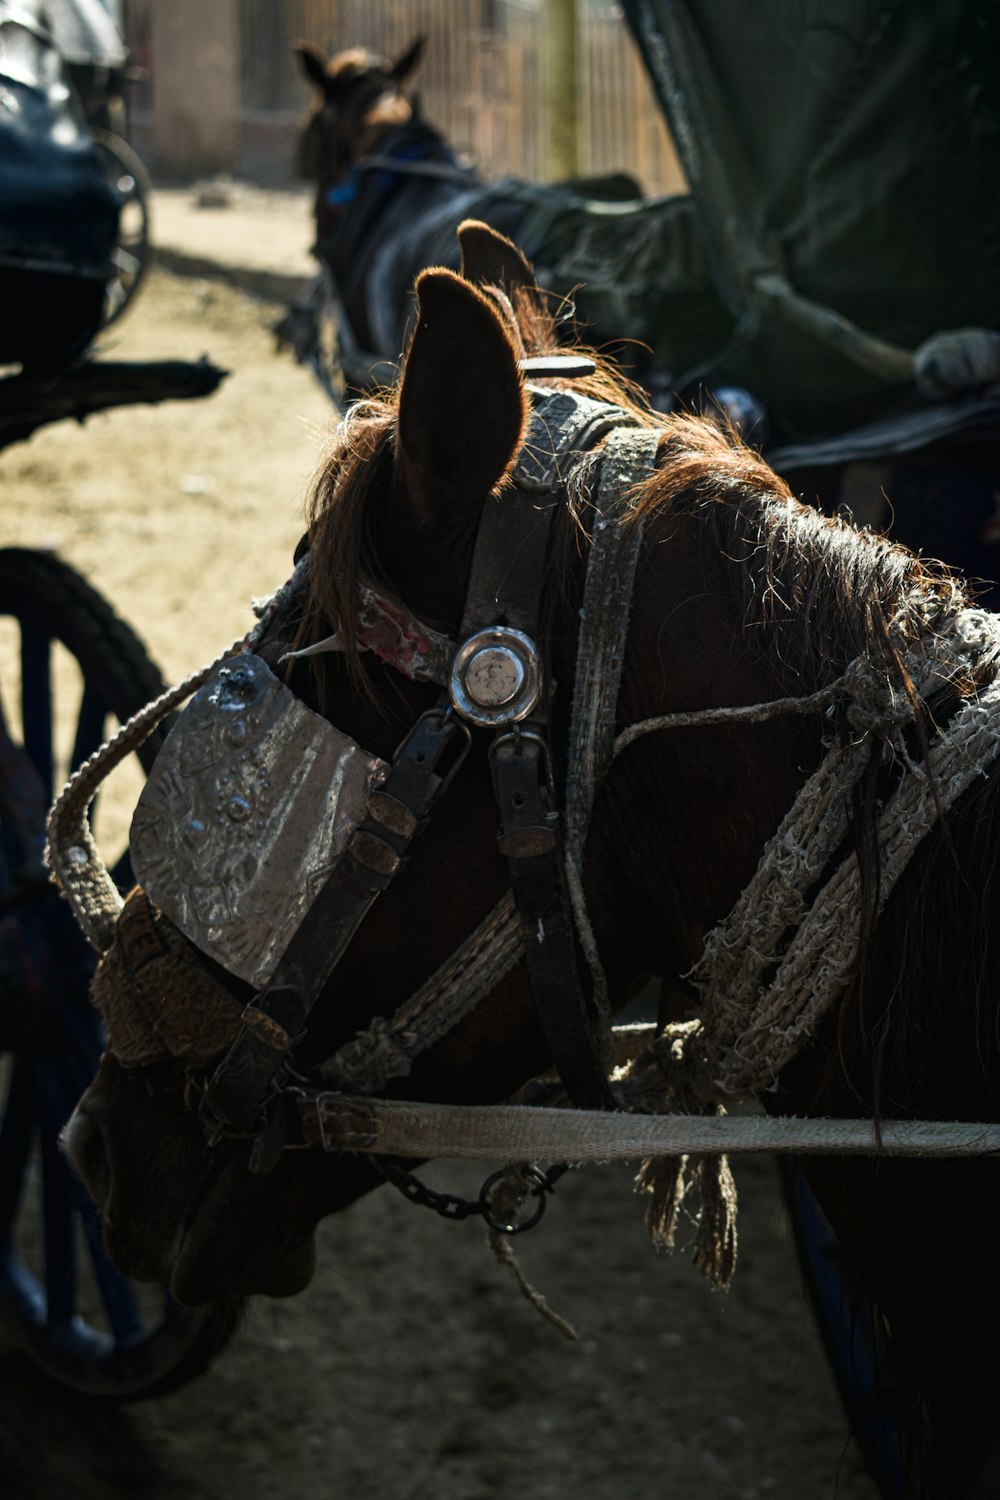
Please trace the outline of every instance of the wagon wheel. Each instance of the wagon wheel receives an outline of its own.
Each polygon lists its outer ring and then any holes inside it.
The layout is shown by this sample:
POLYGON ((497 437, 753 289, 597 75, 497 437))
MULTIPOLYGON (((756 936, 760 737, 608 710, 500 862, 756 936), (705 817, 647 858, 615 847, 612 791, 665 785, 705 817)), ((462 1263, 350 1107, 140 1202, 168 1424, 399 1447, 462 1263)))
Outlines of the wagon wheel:
MULTIPOLYGON (((105 1255, 96 1210, 58 1147, 59 1132, 96 1068, 103 1042, 99 1021, 86 996, 94 959, 62 899, 47 880, 41 862, 45 811, 67 772, 88 756, 114 727, 161 690, 161 678, 138 639, 79 575, 52 555, 17 549, 0 549, 0 646, 4 677, 0 702, 0 1330, 52 1377, 87 1394, 122 1399, 164 1393, 201 1372, 232 1331, 233 1309, 226 1302, 195 1310, 179 1308, 162 1289, 139 1288, 113 1268, 105 1255)), ((131 774, 139 785, 163 737, 160 730, 133 759, 131 774)), ((126 853, 113 870, 120 884, 129 881, 126 853)), ((96 814, 95 832, 104 842, 104 808, 96 814)))
POLYGON ((120 212, 119 232, 112 255, 114 272, 107 286, 103 326, 108 327, 121 317, 133 300, 151 264, 150 221, 149 201, 152 189, 146 169, 133 149, 119 136, 109 131, 96 129, 92 133, 107 176, 118 197, 120 212))

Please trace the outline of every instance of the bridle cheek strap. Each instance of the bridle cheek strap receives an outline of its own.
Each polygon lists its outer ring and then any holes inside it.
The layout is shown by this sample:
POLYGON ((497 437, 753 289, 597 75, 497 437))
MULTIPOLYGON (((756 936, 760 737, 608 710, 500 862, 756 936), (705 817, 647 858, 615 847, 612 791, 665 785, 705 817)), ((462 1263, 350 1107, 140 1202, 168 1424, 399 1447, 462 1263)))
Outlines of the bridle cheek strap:
MULTIPOLYGON (((547 684, 542 683, 540 701, 529 716, 498 728, 490 753, 501 828, 498 845, 507 862, 535 1004, 554 1063, 574 1104, 587 1108, 615 1107, 594 1027, 581 986, 574 931, 564 877, 561 821, 552 787, 545 704, 547 684)), ((487 501, 479 529, 460 641, 492 626, 517 631, 531 639, 537 637, 539 608, 553 518, 560 507, 558 492, 522 489, 516 483, 498 500, 487 501)))
POLYGON ((597 1027, 583 991, 565 875, 561 822, 553 805, 547 750, 534 730, 515 732, 497 737, 493 758, 495 788, 501 820, 500 851, 506 856, 534 1000, 552 1057, 571 1102, 579 1108, 612 1109, 617 1107, 608 1079, 597 1027))
MULTIPOLYGON (((547 709, 552 683, 542 682, 536 706, 526 716, 498 725, 490 755, 501 826, 498 849, 506 857, 537 1012, 554 1062, 572 1103, 581 1108, 615 1109, 595 1013, 584 990, 565 871, 564 831, 553 782, 547 709)), ((553 519, 566 505, 561 466, 627 419, 621 411, 596 410, 577 397, 541 392, 529 438, 517 463, 513 486, 483 507, 459 642, 495 627, 501 642, 506 631, 537 639, 553 519)))

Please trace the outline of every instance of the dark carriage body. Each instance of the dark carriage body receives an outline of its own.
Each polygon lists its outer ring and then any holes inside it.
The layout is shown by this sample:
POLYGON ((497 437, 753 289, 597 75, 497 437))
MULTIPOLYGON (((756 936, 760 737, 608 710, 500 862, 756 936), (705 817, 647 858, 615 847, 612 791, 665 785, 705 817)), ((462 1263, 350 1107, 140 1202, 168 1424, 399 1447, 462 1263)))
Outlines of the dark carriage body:
POLYGON ((0 361, 46 369, 68 363, 85 349, 101 325, 106 288, 113 275, 112 255, 118 232, 119 200, 109 181, 41 7, 0 4, 0 304, 3 308, 0 361))
POLYGON ((987 580, 1000 573, 995 497, 1000 419, 1000 143, 1000 15, 980 0, 943 0, 919 8, 852 0, 835 8, 793 0, 767 0, 750 10, 730 0, 626 0, 623 9, 682 158, 711 281, 674 341, 671 380, 692 401, 700 388, 743 387, 761 404, 754 439, 797 489, 816 494, 828 509, 845 502, 865 522, 893 525, 897 538, 987 580), (718 303, 726 311, 727 335, 718 336, 718 303))
POLYGON ((771 0, 752 8, 695 0, 626 0, 624 10, 680 152, 716 288, 740 333, 737 347, 723 352, 704 342, 696 354, 728 379, 740 379, 761 393, 785 436, 840 430, 845 420, 883 415, 910 401, 911 393, 886 359, 881 374, 831 343, 796 326, 787 304, 765 293, 764 278, 780 276, 794 293, 855 324, 861 336, 911 352, 941 330, 1000 327, 1000 133, 1000 72, 996 65, 1000 16, 977 0, 941 0, 929 7, 890 6, 857 0, 836 7, 771 0))

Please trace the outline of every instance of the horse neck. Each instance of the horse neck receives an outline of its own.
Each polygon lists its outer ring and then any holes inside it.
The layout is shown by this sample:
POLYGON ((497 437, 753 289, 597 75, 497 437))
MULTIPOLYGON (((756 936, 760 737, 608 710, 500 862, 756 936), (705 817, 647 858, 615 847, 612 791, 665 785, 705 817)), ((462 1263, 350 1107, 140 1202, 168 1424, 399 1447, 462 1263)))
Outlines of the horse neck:
MULTIPOLYGON (((587 851, 588 882, 607 950, 626 966, 669 977, 683 974, 699 956, 706 932, 728 913, 756 868, 762 849, 821 753, 817 724, 779 718, 759 723, 678 728, 647 734, 625 749, 608 774, 597 800, 587 851)), ((782 681, 778 662, 746 645, 745 605, 733 565, 707 554, 698 514, 690 514, 649 535, 639 566, 617 717, 618 729, 669 713, 768 702, 787 693, 809 693, 820 683, 804 678, 793 687, 782 681)))
POLYGON ((431 178, 422 180, 385 169, 372 169, 367 166, 369 157, 388 158, 400 161, 416 160, 454 164, 454 155, 438 131, 416 114, 402 121, 392 120, 373 124, 348 145, 346 168, 320 181, 316 209, 318 242, 328 253, 336 265, 346 265, 356 252, 359 226, 371 231, 373 217, 403 192, 411 192, 415 183, 424 190, 434 185, 431 178))
POLYGON ((454 239, 453 231, 476 177, 448 179, 407 169, 410 162, 417 168, 433 163, 458 167, 453 152, 434 127, 416 116, 401 125, 390 127, 370 142, 339 187, 346 197, 341 205, 330 204, 330 188, 321 190, 317 202, 317 248, 332 275, 356 341, 363 349, 394 359, 402 346, 404 329, 400 322, 409 310, 409 292, 417 272, 430 262, 448 261, 454 239), (390 159, 400 167, 367 163, 370 157, 390 159), (447 252, 442 242, 441 222, 447 226, 447 252), (429 233, 423 226, 433 220, 429 233))
MULTIPOLYGON (((794 1112, 822 1100, 831 1112, 864 1110, 994 1119, 1000 1106, 1000 1053, 996 1045, 996 995, 1000 986, 1000 866, 993 833, 1000 779, 984 775, 917 847, 879 916, 871 907, 872 929, 863 917, 879 883, 873 870, 860 897, 862 920, 849 981, 814 1052, 799 1060, 784 1086, 794 1112)), ((765 846, 824 753, 825 718, 819 714, 663 730, 635 740, 613 766, 598 797, 587 854, 588 896, 611 968, 682 976, 700 956, 707 932, 729 914, 756 869, 765 846)), ((809 515, 783 535, 788 559, 756 560, 766 547, 740 526, 731 536, 747 537, 739 560, 720 546, 703 510, 691 509, 651 526, 639 568, 617 727, 665 714, 807 696, 828 685, 862 652, 876 660, 877 639, 861 621, 866 603, 850 590, 876 541, 822 529, 809 515), (759 627, 760 602, 767 590, 790 597, 794 569, 799 589, 838 595, 841 602, 788 613, 786 625, 759 627)), ((852 839, 860 854, 883 836, 878 832, 879 759, 875 740, 868 774, 859 784, 852 839)))

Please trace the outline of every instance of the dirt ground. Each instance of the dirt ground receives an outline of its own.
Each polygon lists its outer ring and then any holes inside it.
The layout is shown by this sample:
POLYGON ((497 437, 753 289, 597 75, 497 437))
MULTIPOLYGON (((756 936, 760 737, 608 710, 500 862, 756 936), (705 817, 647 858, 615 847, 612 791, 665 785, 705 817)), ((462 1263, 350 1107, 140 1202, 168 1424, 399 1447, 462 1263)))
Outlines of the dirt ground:
MULTIPOLYGON (((683 1256, 661 1259, 648 1246, 627 1170, 588 1168, 562 1183, 544 1225, 520 1244, 524 1270, 581 1334, 569 1344, 538 1316, 491 1257, 479 1227, 449 1224, 385 1189, 322 1228, 319 1272, 309 1291, 289 1302, 257 1302, 233 1344, 204 1378, 168 1398, 121 1408, 97 1407, 44 1384, 17 1356, 0 1351, 0 1495, 10 1500, 57 1496, 72 1500, 232 1500, 514 1500, 616 1500, 627 1494, 683 1500, 873 1500, 825 1364, 802 1292, 772 1162, 750 1157, 736 1164, 742 1204, 740 1261, 730 1294, 711 1293, 683 1256)), ((53 547, 84 572, 141 632, 168 679, 186 674, 247 627, 249 596, 269 591, 287 575, 309 477, 330 420, 330 409, 306 376, 274 353, 267 327, 275 309, 219 285, 157 273, 115 342, 122 356, 209 356, 233 372, 217 395, 205 401, 106 414, 79 428, 64 423, 1 455, 3 542, 53 547)), ((429 1180, 468 1192, 487 1169, 437 1166, 429 1180)))

